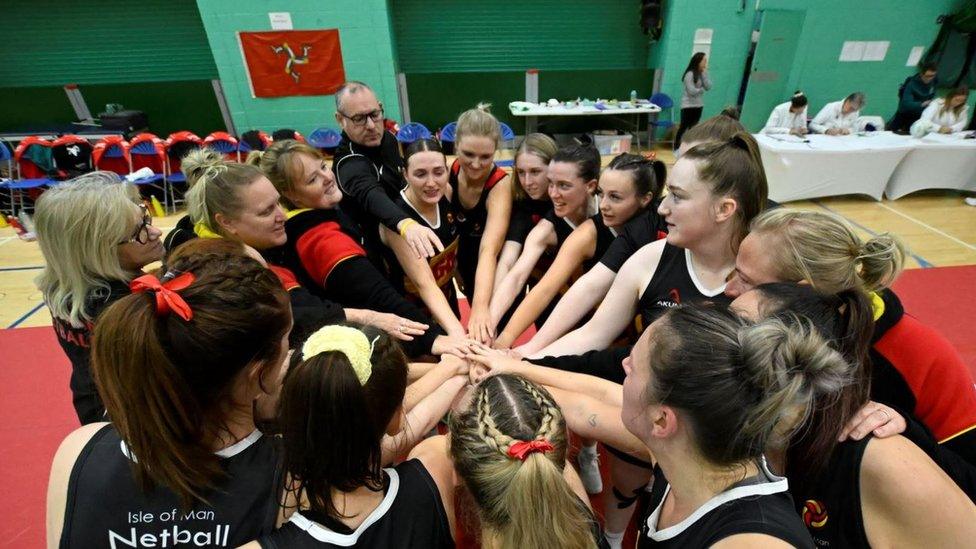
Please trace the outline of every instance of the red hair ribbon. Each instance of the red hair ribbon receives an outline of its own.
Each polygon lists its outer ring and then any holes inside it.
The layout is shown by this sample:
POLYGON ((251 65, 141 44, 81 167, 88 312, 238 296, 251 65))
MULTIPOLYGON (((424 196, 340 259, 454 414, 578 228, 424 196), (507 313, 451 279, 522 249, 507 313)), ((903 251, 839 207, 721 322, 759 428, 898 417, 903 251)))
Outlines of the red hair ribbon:
POLYGON ((130 284, 130 290, 135 293, 150 291, 155 292, 156 310, 157 316, 165 316, 172 312, 187 322, 193 318, 193 313, 190 307, 177 291, 184 289, 194 282, 195 276, 188 272, 162 284, 157 277, 151 274, 147 274, 134 279, 130 284))
POLYGON ((507 455, 511 458, 523 461, 531 454, 537 452, 545 453, 554 449, 554 447, 549 441, 542 439, 543 440, 521 441, 512 443, 507 451, 507 455))

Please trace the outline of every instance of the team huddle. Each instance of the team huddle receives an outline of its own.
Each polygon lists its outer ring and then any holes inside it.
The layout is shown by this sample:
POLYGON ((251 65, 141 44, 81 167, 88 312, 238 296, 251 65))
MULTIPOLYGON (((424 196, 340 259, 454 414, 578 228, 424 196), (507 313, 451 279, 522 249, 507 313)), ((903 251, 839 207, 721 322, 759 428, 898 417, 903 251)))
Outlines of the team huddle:
POLYGON ((625 535, 640 547, 772 547, 965 546, 976 538, 976 396, 969 370, 943 336, 908 315, 890 286, 902 270, 906 248, 887 233, 864 240, 842 217, 772 204, 757 144, 729 110, 686 129, 673 166, 624 152, 603 167, 600 153, 588 143, 563 146, 537 132, 518 143, 511 174, 493 162, 502 137, 499 123, 483 104, 459 115, 453 152, 432 138, 401 145, 384 127, 384 107, 363 82, 347 82, 334 96, 343 139, 330 162, 318 149, 296 139, 277 140, 240 163, 204 147, 182 158, 187 213, 164 238, 133 186, 106 172, 93 172, 47 190, 36 202, 35 224, 46 265, 38 281, 62 347, 72 363, 71 391, 82 427, 65 438, 54 459, 48 493, 48 547, 623 547, 625 535), (589 496, 603 492, 604 509, 593 509, 589 496), (459 288, 471 309, 463 319, 459 288), (608 466, 601 476, 597 448, 608 466))

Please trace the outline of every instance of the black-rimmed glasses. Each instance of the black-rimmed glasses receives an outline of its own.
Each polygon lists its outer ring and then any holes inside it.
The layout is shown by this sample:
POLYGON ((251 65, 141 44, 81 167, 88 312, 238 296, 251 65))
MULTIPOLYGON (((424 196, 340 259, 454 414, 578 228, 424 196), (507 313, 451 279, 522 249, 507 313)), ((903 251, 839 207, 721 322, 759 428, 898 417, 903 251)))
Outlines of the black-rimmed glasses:
POLYGON ((131 237, 127 240, 119 243, 119 245, 126 244, 132 242, 136 242, 140 244, 146 244, 149 240, 149 227, 152 226, 152 216, 145 205, 139 205, 140 208, 143 214, 141 223, 131 237))
POLYGON ((375 123, 379 124, 384 118, 384 111, 382 107, 371 112, 358 114, 350 116, 340 111, 336 111, 343 117, 350 121, 354 126, 364 126, 368 120, 372 120, 375 123))

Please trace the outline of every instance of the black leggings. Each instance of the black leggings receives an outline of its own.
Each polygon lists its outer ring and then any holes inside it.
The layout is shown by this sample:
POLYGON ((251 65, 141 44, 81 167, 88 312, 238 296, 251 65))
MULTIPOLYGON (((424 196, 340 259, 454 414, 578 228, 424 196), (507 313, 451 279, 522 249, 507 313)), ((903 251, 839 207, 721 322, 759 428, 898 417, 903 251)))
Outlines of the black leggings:
POLYGON ((694 107, 690 108, 682 108, 680 116, 680 125, 674 141, 674 148, 676 149, 680 147, 683 134, 689 129, 694 126, 700 121, 703 109, 703 107, 694 107))

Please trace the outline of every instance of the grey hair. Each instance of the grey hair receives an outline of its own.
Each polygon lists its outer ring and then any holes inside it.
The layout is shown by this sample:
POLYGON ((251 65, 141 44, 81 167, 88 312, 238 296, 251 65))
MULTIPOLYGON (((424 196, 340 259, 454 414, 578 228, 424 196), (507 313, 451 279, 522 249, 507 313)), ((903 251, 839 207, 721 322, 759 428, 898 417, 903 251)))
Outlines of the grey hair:
POLYGON ((862 92, 854 92, 845 98, 845 101, 849 102, 858 106, 858 110, 863 107, 866 102, 866 95, 862 92))
POLYGON ((363 82, 359 81, 347 81, 341 85, 334 95, 335 101, 335 106, 337 111, 341 110, 342 101, 344 100, 346 96, 359 93, 362 91, 373 91, 372 88, 363 82))
POLYGON ((44 192, 36 203, 35 223, 39 243, 46 265, 35 281, 54 317, 68 320, 72 326, 79 327, 93 320, 85 311, 86 299, 95 292, 107 292, 111 281, 129 281, 134 275, 120 265, 117 248, 118 244, 132 235, 134 219, 138 215, 139 193, 133 185, 122 181, 116 173, 104 171, 95 171, 60 184, 44 192))

